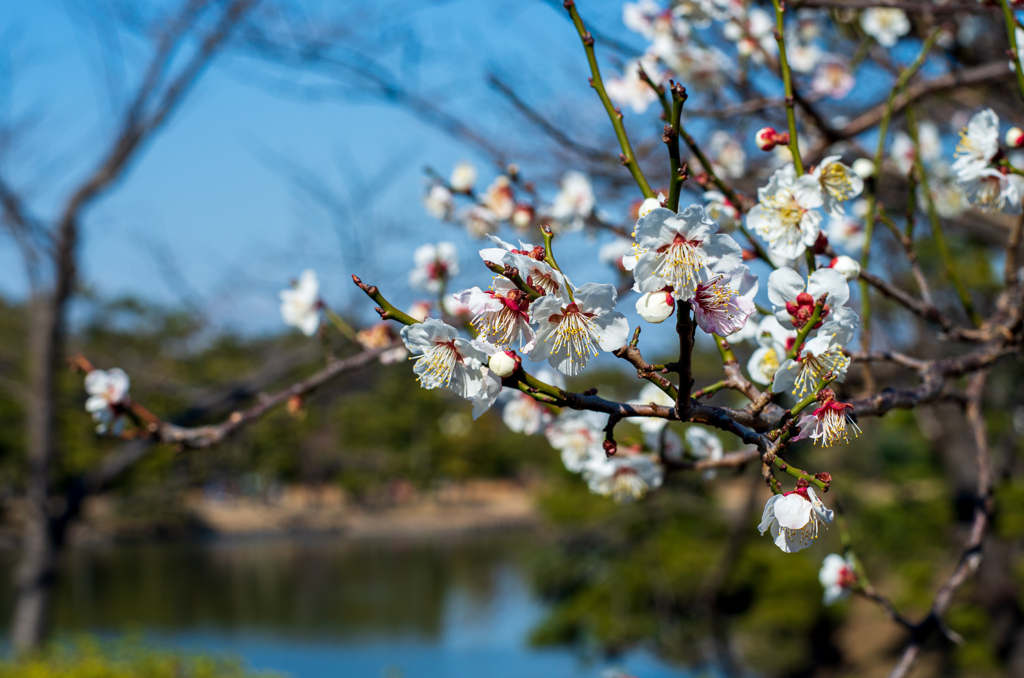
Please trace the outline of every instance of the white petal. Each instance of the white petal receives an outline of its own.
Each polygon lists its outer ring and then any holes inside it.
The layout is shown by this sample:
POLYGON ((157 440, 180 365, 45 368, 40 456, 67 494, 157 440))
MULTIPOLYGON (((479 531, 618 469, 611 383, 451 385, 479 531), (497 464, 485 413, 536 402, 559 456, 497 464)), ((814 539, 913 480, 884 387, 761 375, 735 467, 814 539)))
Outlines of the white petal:
MULTIPOLYGON (((769 302, 776 307, 784 307, 787 301, 795 301, 797 296, 805 289, 804 279, 792 268, 780 268, 769 274, 768 289, 769 302)), ((818 269, 822 270, 832 270, 830 269, 818 269)))
POLYGON ((781 497, 775 504, 775 517, 780 527, 792 530, 801 530, 811 519, 811 503, 798 494, 792 493, 781 497))
POLYGON ((591 320, 599 330, 597 338, 598 342, 603 351, 613 352, 627 343, 629 334, 629 327, 627 319, 621 313, 614 312, 601 316, 596 317, 591 320))
POLYGON ((617 301, 617 294, 614 286, 610 284, 586 283, 575 291, 575 302, 583 312, 601 315, 614 311, 617 301))
POLYGON ((849 284, 840 272, 830 268, 819 268, 812 273, 808 281, 807 292, 816 300, 823 294, 828 293, 827 304, 834 308, 845 305, 849 298, 849 284))

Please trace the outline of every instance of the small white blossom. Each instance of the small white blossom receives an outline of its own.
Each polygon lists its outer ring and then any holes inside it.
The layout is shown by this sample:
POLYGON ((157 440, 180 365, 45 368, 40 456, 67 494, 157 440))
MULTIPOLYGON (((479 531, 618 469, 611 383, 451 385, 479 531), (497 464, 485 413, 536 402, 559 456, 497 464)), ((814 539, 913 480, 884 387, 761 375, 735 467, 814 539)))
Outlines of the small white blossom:
POLYGON ((583 471, 589 462, 604 459, 606 455, 603 448, 604 431, 608 418, 606 414, 590 411, 564 410, 552 424, 547 427, 545 434, 551 446, 560 451, 563 463, 569 472, 578 473, 583 471))
POLYGON ((404 327, 401 332, 401 336, 408 350, 416 356, 414 370, 422 387, 428 389, 444 387, 467 399, 475 397, 484 386, 481 368, 487 360, 487 355, 469 341, 459 337, 456 329, 437 319, 428 319, 420 323, 404 327))
POLYGON ((874 7, 866 10, 862 13, 860 20, 861 25, 865 32, 876 40, 881 46, 889 48, 894 46, 899 38, 909 33, 911 26, 906 14, 902 9, 894 8, 874 7))
POLYGON ((123 405, 127 404, 130 380, 127 374, 119 367, 107 371, 101 370, 93 370, 86 376, 84 384, 89 396, 85 404, 85 408, 97 423, 96 429, 98 433, 106 433, 109 429, 115 436, 120 433, 124 425, 123 405))
POLYGON ((715 233, 717 225, 707 217, 702 206, 692 205, 677 215, 665 208, 656 209, 638 221, 635 232, 637 248, 643 250, 633 270, 637 292, 652 292, 671 287, 673 295, 677 300, 693 300, 701 274, 705 273, 718 274, 730 273, 742 263, 742 249, 729 235, 715 233))
POLYGON ((987 210, 1000 211, 1012 215, 1020 215, 1022 210, 1020 194, 1018 188, 1008 175, 993 168, 986 168, 972 178, 962 183, 964 194, 968 202, 977 207, 987 210))
POLYGON ((587 462, 583 469, 583 475, 592 493, 612 498, 618 503, 628 503, 643 498, 649 490, 660 487, 664 477, 664 468, 650 456, 641 454, 619 454, 613 457, 595 458, 587 462))
POLYGON ((495 216, 500 221, 508 220, 513 214, 515 207, 515 201, 511 183, 508 177, 502 175, 497 177, 488 188, 483 198, 483 203, 495 216))
POLYGON ((507 347, 515 345, 522 351, 528 351, 532 349, 535 334, 529 322, 529 300, 524 292, 518 289, 512 282, 501 276, 494 276, 490 289, 485 291, 476 286, 455 295, 460 302, 466 305, 473 316, 471 322, 481 337, 498 347, 507 347))
POLYGON ((856 566, 852 557, 845 558, 837 554, 829 554, 824 560, 819 573, 819 581, 824 589, 823 604, 831 605, 848 597, 850 592, 857 584, 856 566))
POLYGON ((281 305, 280 310, 283 321, 288 325, 300 329, 307 337, 315 334, 320 325, 320 311, 319 284, 315 271, 307 269, 301 275, 297 283, 292 287, 280 292, 281 305))
POLYGON ((538 326, 535 345, 528 357, 533 361, 548 360, 551 366, 567 375, 574 376, 585 368, 591 357, 598 355, 598 347, 609 352, 619 348, 626 343, 629 329, 627 319, 614 310, 618 296, 613 285, 588 283, 575 290, 574 300, 551 294, 546 295, 532 302, 530 306, 530 322, 538 326))
POLYGON ((783 552, 794 553, 809 547, 817 536, 819 524, 831 523, 834 515, 832 510, 827 509, 811 487, 804 487, 794 491, 774 496, 768 500, 758 529, 762 535, 769 529, 775 543, 783 552))
POLYGON ((595 203, 594 195, 590 180, 585 174, 575 171, 569 171, 563 176, 559 193, 555 197, 554 201, 550 209, 550 213, 553 218, 568 226, 570 230, 578 230, 582 228, 587 218, 591 216, 595 203))
POLYGON ((641 66, 654 83, 659 83, 663 77, 656 60, 650 57, 627 61, 623 68, 623 76, 616 78, 612 78, 607 81, 605 86, 609 97, 620 106, 629 106, 635 113, 644 113, 650 105, 658 100, 658 95, 650 85, 640 77, 639 70, 641 66))
POLYGON ((860 263, 848 256, 842 255, 833 258, 828 267, 837 271, 849 282, 851 282, 859 277, 861 270, 860 263))
POLYGON ((417 248, 414 253, 414 260, 415 268, 410 272, 409 283, 412 287, 433 293, 438 293, 449 279, 459 272, 456 247, 448 241, 435 244, 425 244, 417 248))
POLYGON ((807 174, 796 179, 794 167, 790 164, 775 172, 767 185, 758 190, 759 202, 747 214, 747 225, 767 241, 771 253, 790 259, 795 259, 802 255, 807 248, 815 243, 820 232, 821 213, 816 210, 824 204, 819 179, 807 174))
POLYGON ((445 221, 449 220, 452 215, 454 207, 454 203, 452 194, 450 190, 441 184, 434 184, 430 188, 427 194, 424 198, 424 204, 427 210, 431 215, 440 220, 445 221))
POLYGON ((717 223, 724 231, 729 232, 736 228, 739 221, 739 213, 735 206, 721 192, 715 191, 708 191, 703 194, 705 202, 705 211, 708 217, 717 223))
POLYGON ((815 94, 827 96, 836 100, 843 99, 854 87, 856 80, 845 62, 830 56, 819 64, 815 72, 812 82, 812 90, 815 94))
POLYGON ((758 280, 744 264, 727 274, 718 274, 710 276, 698 283, 692 303, 696 322, 704 332, 721 336, 728 336, 742 328, 750 315, 757 311, 754 301, 758 288, 758 280))
POLYGON ((851 309, 843 307, 836 310, 833 318, 823 324, 815 338, 808 341, 800 347, 795 359, 786 359, 775 373, 772 384, 772 391, 776 393, 791 392, 797 399, 801 399, 813 393, 819 382, 829 373, 840 383, 844 381, 851 359, 843 352, 843 347, 849 343, 857 327, 857 316, 851 309))
POLYGON ((967 127, 960 132, 961 139, 955 152, 956 159, 951 167, 960 182, 967 182, 980 176, 989 166, 999 149, 999 119, 992 109, 986 109, 975 114, 969 121, 967 127))
POLYGON ((795 342, 797 332, 784 328, 774 316, 767 316, 762 319, 757 328, 756 338, 759 347, 753 354, 748 362, 747 368, 751 380, 760 384, 771 384, 774 376, 781 364, 786 361, 788 352, 795 342))
POLYGON ((820 268, 813 272, 805 284, 803 277, 792 268, 780 268, 769 275, 768 295, 776 316, 784 327, 799 329, 808 321, 813 313, 817 299, 823 294, 827 295, 822 315, 822 321, 836 308, 844 305, 849 300, 849 285, 841 273, 829 268, 820 268))
POLYGON ((845 213, 844 202, 851 200, 861 194, 864 186, 862 178, 849 167, 839 161, 840 155, 826 157, 814 170, 812 176, 818 180, 824 202, 824 210, 831 215, 841 215, 845 213))
POLYGON ((452 190, 459 192, 467 192, 471 191, 477 178, 477 170, 473 164, 464 161, 457 164, 454 169, 449 180, 449 184, 452 190))
POLYGON ((810 413, 802 416, 799 423, 799 434, 793 438, 794 441, 809 438, 813 440, 824 447, 830 447, 836 444, 849 442, 849 435, 852 431, 854 437, 858 436, 861 431, 851 416, 848 411, 853 409, 853 405, 836 400, 834 392, 827 387, 818 394, 819 405, 810 413))

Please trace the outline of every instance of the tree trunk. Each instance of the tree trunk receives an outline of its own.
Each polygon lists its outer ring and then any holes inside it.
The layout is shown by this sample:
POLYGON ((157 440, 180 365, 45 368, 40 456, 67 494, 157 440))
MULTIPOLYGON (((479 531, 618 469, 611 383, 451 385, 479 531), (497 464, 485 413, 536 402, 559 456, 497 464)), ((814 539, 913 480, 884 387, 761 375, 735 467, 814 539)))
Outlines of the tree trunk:
POLYGON ((30 394, 27 418, 27 454, 29 475, 27 480, 22 558, 16 576, 17 597, 11 637, 18 652, 36 647, 46 634, 49 600, 59 545, 51 518, 50 478, 56 443, 55 393, 55 371, 62 349, 63 286, 59 284, 52 295, 40 295, 33 301, 29 332, 30 362, 30 394))

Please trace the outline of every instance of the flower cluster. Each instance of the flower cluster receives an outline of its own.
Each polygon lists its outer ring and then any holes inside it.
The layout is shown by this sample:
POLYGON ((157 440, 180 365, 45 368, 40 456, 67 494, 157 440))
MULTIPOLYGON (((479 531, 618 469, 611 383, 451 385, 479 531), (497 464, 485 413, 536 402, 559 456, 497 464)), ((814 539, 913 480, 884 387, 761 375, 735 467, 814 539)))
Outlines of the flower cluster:
POLYGON ((951 168, 955 174, 957 183, 963 191, 967 201, 973 205, 986 210, 1001 211, 1008 214, 1021 215, 1021 187, 1018 183, 1020 176, 1012 173, 1012 166, 1007 162, 999 162, 1000 151, 999 144, 999 118, 992 109, 986 109, 974 115, 960 134, 960 139, 951 168))

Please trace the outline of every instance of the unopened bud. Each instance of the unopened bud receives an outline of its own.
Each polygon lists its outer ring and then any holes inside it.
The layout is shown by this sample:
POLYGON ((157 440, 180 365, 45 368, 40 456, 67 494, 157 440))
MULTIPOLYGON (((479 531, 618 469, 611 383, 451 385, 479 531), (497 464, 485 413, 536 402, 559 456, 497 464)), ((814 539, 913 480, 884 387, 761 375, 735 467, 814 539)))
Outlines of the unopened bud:
POLYGON ((488 362, 488 366, 491 371, 499 377, 504 378, 509 376, 515 372, 521 360, 514 351, 499 351, 490 356, 488 362))
POLYGON ((661 207, 661 202, 656 198, 646 198, 641 204, 638 210, 638 218, 641 218, 645 216, 655 209, 661 207))
POLYGON ((852 168, 855 173, 863 179, 866 179, 870 177, 874 174, 875 168, 874 162, 866 158, 859 158, 852 163, 852 168))
POLYGON ((849 282, 857 279, 861 271, 861 267, 859 263, 849 256, 842 255, 833 258, 829 266, 831 268, 842 274, 845 279, 849 282))
POLYGON ((759 149, 763 151, 771 151, 776 145, 778 143, 776 130, 770 127, 764 127, 755 134, 755 142, 759 149))
POLYGON ((663 322, 672 315, 674 308, 674 300, 671 294, 665 291, 643 293, 636 303, 636 309, 641 318, 648 322, 657 324, 663 322))
POLYGON ((1024 130, 1017 127, 1014 127, 1006 132, 1005 140, 1007 145, 1014 148, 1019 148, 1024 146, 1024 130))

